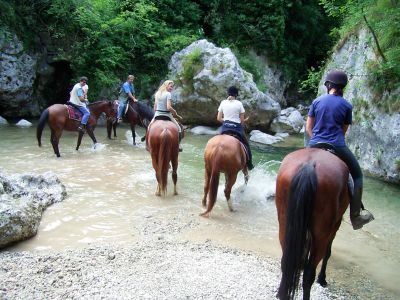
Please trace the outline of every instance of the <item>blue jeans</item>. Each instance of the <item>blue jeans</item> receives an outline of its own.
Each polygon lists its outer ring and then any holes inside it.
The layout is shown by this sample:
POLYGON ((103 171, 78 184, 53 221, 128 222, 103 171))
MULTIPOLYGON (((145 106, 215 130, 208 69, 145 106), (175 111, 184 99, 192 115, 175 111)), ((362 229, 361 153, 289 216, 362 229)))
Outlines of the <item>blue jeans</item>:
POLYGON ((82 117, 81 124, 86 125, 90 116, 90 112, 86 107, 82 106, 76 106, 77 109, 81 112, 83 116, 82 117))
POLYGON ((119 101, 118 112, 117 118, 122 118, 123 115, 126 108, 127 100, 123 101, 119 101))

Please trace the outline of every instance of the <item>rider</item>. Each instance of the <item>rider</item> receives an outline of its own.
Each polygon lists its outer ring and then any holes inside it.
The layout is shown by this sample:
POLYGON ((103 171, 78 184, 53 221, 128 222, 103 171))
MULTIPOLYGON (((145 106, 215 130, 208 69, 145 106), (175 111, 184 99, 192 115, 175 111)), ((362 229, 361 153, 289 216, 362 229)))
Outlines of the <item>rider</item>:
POLYGON ((176 111, 172 106, 171 98, 172 100, 171 92, 174 86, 174 82, 171 80, 166 80, 159 88, 155 95, 154 112, 155 110, 154 119, 150 122, 149 127, 158 116, 163 116, 168 118, 177 126, 179 135, 179 152, 183 151, 182 150, 180 143, 183 136, 182 133, 182 129, 178 122, 177 122, 173 116, 174 115, 180 119, 183 117, 179 116, 176 111))
POLYGON ((363 175, 360 166, 355 157, 345 143, 345 134, 349 126, 352 122, 352 105, 343 98, 343 91, 348 82, 347 76, 345 72, 338 70, 333 70, 327 74, 324 85, 327 87, 327 94, 319 97, 312 102, 308 115, 306 126, 306 130, 310 138, 309 145, 312 147, 317 147, 319 143, 327 143, 334 146, 336 154, 345 162, 348 167, 354 182, 354 194, 350 204, 350 218, 354 230, 359 229, 374 219, 373 215, 368 211, 364 209, 362 203, 363 175))
POLYGON ((133 80, 135 79, 134 75, 128 75, 127 80, 122 86, 119 93, 119 99, 118 97, 119 102, 118 113, 117 117, 118 123, 122 122, 122 117, 126 108, 126 105, 130 97, 134 102, 138 102, 135 96, 135 89, 133 84, 133 80))
POLYGON ((244 131, 243 124, 248 118, 245 119, 244 116, 245 111, 242 103, 235 98, 238 96, 238 89, 234 86, 230 86, 227 91, 228 95, 227 99, 222 101, 218 109, 217 121, 224 123, 221 128, 221 133, 229 132, 233 132, 238 135, 239 139, 245 146, 248 154, 249 159, 247 163, 248 169, 251 170, 254 168, 252 161, 252 155, 251 150, 244 131))
POLYGON ((80 78, 78 83, 74 85, 74 86, 70 93, 70 97, 69 102, 70 102, 75 105, 76 108, 81 112, 83 116, 82 117, 81 123, 78 128, 78 130, 83 132, 85 129, 87 123, 90 116, 90 112, 86 106, 88 102, 85 98, 84 86, 86 85, 88 80, 87 77, 84 76, 80 78))

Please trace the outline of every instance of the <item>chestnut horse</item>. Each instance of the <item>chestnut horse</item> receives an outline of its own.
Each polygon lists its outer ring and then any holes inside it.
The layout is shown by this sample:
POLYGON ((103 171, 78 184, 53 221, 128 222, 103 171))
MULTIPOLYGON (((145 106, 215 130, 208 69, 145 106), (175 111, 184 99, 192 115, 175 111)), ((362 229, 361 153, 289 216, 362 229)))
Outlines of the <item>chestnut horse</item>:
POLYGON ((348 185, 349 172, 344 162, 333 154, 321 149, 307 148, 292 152, 285 157, 278 172, 276 184, 276 203, 279 225, 279 238, 283 253, 281 261, 282 276, 277 296, 280 299, 293 299, 297 290, 301 271, 303 270, 303 299, 309 299, 311 287, 315 279, 317 266, 323 258, 321 270, 318 277, 318 281, 322 286, 326 286, 326 266, 331 254, 331 247, 337 231, 341 225, 342 217, 349 204, 350 198, 350 193, 348 185))
MULTIPOLYGON (((127 120, 131 128, 133 141, 133 145, 136 145, 135 139, 136 137, 135 130, 135 126, 139 125, 143 127, 147 130, 148 125, 154 116, 154 112, 152 108, 148 105, 142 102, 136 102, 129 100, 127 107, 126 113, 123 119, 127 120)), ((118 123, 116 119, 111 122, 107 122, 107 130, 108 138, 111 139, 111 132, 113 128, 114 138, 117 137, 116 130, 118 123)), ((118 102, 114 100, 113 106, 117 115, 118 109, 118 102)), ((143 142, 145 138, 143 136, 142 140, 143 142)))
MULTIPOLYGON (((59 147, 58 146, 60 138, 64 129, 70 131, 77 131, 80 121, 69 118, 67 106, 62 104, 54 104, 43 111, 39 120, 37 131, 37 138, 39 147, 41 147, 41 140, 42 132, 47 121, 51 131, 51 136, 50 140, 54 151, 57 157, 60 157, 59 147)), ((107 120, 115 119, 115 112, 110 101, 97 101, 88 105, 88 109, 90 110, 90 117, 87 124, 86 129, 94 144, 98 143, 97 142, 95 137, 93 131, 101 114, 105 113, 107 120)), ((80 131, 76 148, 78 150, 84 133, 80 131)))
POLYGON ((207 144, 204 152, 205 170, 205 174, 204 195, 202 201, 203 207, 206 207, 207 194, 208 196, 207 210, 200 215, 203 216, 208 217, 216 201, 218 190, 220 172, 225 173, 225 188, 224 192, 228 205, 230 211, 233 211, 232 203, 230 198, 231 190, 236 181, 238 172, 242 170, 244 174, 245 182, 247 184, 249 178, 246 160, 246 154, 244 148, 241 144, 238 139, 230 135, 223 134, 221 135, 217 135, 210 139, 207 144))
POLYGON ((157 184, 156 196, 165 196, 167 189, 167 182, 168 172, 170 164, 172 168, 172 177, 174 185, 174 195, 177 195, 176 182, 177 184, 177 173, 178 163, 179 143, 178 130, 176 126, 173 122, 165 120, 155 120, 149 127, 147 134, 148 143, 148 147, 152 160, 152 164, 156 174, 157 184))

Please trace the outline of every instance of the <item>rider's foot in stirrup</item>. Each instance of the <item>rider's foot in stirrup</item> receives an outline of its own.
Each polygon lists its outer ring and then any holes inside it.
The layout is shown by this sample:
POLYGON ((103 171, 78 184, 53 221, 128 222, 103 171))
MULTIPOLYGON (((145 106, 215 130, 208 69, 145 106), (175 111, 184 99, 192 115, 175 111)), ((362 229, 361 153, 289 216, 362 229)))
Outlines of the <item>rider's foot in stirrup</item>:
POLYGON ((117 123, 121 123, 122 122, 122 118, 118 118, 117 121, 117 123))
POLYGON ((354 230, 356 230, 360 229, 366 224, 374 220, 374 216, 367 210, 362 210, 359 215, 355 216, 353 216, 350 218, 354 230))
POLYGON ((183 150, 180 144, 179 145, 179 152, 182 152, 183 150))

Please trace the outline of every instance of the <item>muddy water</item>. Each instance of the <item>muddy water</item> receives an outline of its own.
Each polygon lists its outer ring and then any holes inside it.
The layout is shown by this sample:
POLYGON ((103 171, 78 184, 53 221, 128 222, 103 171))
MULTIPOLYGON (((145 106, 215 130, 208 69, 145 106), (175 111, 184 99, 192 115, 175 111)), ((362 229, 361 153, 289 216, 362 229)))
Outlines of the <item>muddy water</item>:
MULTIPOLYGON (((13 251, 42 251, 81 247, 102 243, 107 244, 129 244, 147 235, 162 235, 166 230, 174 232, 174 238, 199 242, 210 240, 216 243, 279 258, 281 253, 277 237, 278 230, 275 205, 270 197, 274 191, 276 172, 284 155, 301 145, 302 137, 295 137, 278 146, 259 149, 253 144, 255 168, 250 174, 249 184, 245 186, 240 175, 232 193, 233 202, 236 212, 230 213, 224 200, 221 179, 218 199, 211 218, 205 219, 198 216, 203 210, 201 203, 203 184, 203 153, 205 144, 211 136, 196 136, 188 134, 183 143, 184 152, 180 153, 178 175, 178 196, 172 196, 171 185, 166 199, 154 196, 156 185, 149 155, 141 144, 133 148, 128 127, 119 128, 117 140, 107 140, 105 127, 96 128, 96 136, 99 142, 95 150, 86 136, 79 151, 74 150, 77 133, 64 132, 60 144, 61 158, 55 158, 49 140, 49 132, 47 127, 42 138, 43 148, 38 148, 35 136, 35 127, 22 129, 14 126, 2 126, 0 130, 0 171, 6 174, 31 172, 38 173, 54 171, 66 186, 68 194, 67 199, 48 208, 44 213, 38 235, 9 249, 13 251)), ((400 267, 400 220, 400 188, 367 178, 365 182, 364 203, 375 214, 376 220, 362 230, 352 231, 347 214, 334 242, 332 258, 328 267, 328 281, 338 283, 359 295, 371 290, 381 295, 383 300, 400 298, 400 282, 398 274, 400 267)), ((142 135, 140 128, 137 134, 142 135)))

